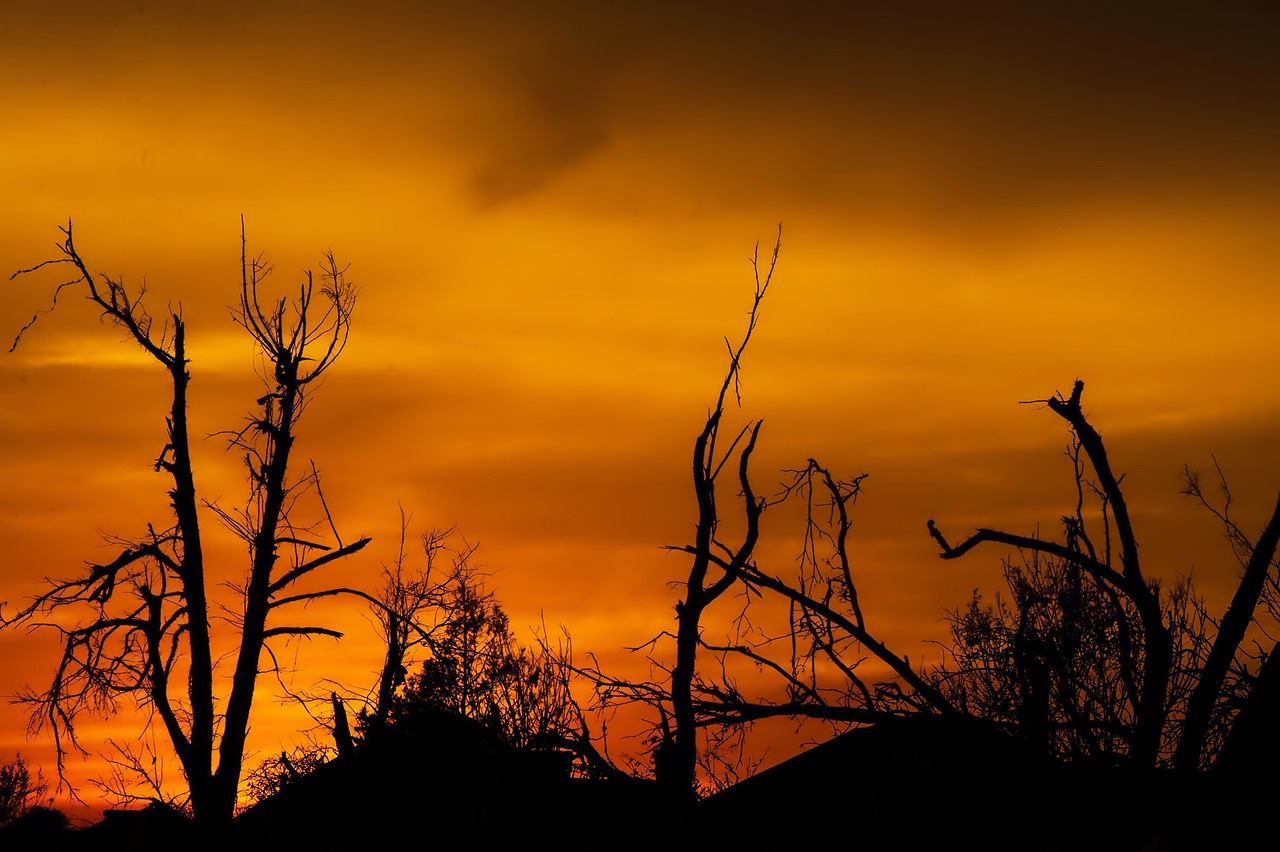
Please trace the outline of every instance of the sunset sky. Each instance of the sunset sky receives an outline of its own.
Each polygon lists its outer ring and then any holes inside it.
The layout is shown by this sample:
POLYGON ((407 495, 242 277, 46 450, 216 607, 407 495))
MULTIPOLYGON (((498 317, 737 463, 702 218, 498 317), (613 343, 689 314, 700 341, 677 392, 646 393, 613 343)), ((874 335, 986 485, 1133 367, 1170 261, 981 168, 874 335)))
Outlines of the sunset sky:
MULTIPOLYGON (((669 627, 685 560, 661 547, 689 541, 696 514, 688 475, 691 451, 751 302, 753 247, 766 256, 782 223, 781 259, 744 367, 739 423, 764 418, 754 480, 767 493, 811 455, 843 476, 867 473, 852 548, 870 627, 913 662, 935 661, 946 609, 1000 588, 1000 550, 942 563, 924 525, 932 517, 954 539, 978 525, 1049 534, 1075 503, 1063 423, 1035 401, 1086 380, 1084 400, 1129 494, 1148 572, 1169 578, 1191 571, 1220 606, 1236 571, 1212 517, 1179 494, 1184 464, 1211 474, 1214 455, 1230 479, 1241 526, 1259 530, 1280 488, 1280 238, 1280 12, 1273 2, 561 2, 57 3, 0 0, 0 273, 48 260, 69 217, 89 268, 145 286, 153 314, 180 302, 188 327, 194 437, 237 426, 260 394, 251 346, 228 317, 239 283, 241 215, 252 253, 264 252, 284 293, 331 248, 360 290, 351 343, 302 421, 298 454, 317 463, 339 529, 375 542, 332 576, 369 589, 395 554, 402 506, 415 534, 452 525, 473 544, 514 624, 568 628, 577 651, 644 674, 644 659, 623 650, 669 627)), ((110 552, 103 535, 132 536, 166 522, 164 480, 151 469, 163 441, 165 377, 78 298, 63 298, 0 363, 0 599, 14 604, 110 552)), ((348 638, 299 648, 297 687, 324 678, 371 682, 381 654, 363 610, 332 612, 348 638)), ((58 649, 55 635, 0 631, 0 695, 45 685, 58 649)), ((5 348, 62 279, 53 273, 0 282, 0 334, 5 348)), ((244 471, 218 438, 199 441, 199 496, 238 502, 244 471)), ((48 740, 26 741, 22 708, 0 703, 0 762, 18 753, 51 771, 48 740)), ((252 747, 273 754, 305 723, 278 706, 265 682, 252 747)), ((784 563, 794 529, 766 518, 767 554, 784 563)), ((226 578, 243 570, 236 542, 211 542, 226 578)), ((136 737, 136 729, 106 724, 102 736, 136 737)), ((99 767, 72 761, 80 781, 99 767)))

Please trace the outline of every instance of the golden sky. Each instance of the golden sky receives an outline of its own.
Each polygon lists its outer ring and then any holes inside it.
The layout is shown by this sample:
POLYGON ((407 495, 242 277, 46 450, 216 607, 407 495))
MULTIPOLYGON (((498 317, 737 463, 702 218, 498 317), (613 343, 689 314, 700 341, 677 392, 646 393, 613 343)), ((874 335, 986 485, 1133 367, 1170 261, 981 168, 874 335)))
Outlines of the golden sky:
MULTIPOLYGON (((1148 570, 1170 578, 1193 570, 1211 597, 1228 589, 1236 568, 1211 518, 1178 495, 1183 464, 1211 472, 1214 453, 1230 477, 1244 529, 1259 528, 1280 483, 1280 393, 1275 321, 1280 304, 1280 56, 1274 48, 1280 16, 1271 2, 622 2, 0 3, 0 263, 6 274, 48 258, 69 216, 89 267, 147 287, 153 313, 180 301, 187 321, 196 435, 235 426, 257 397, 251 350, 228 318, 238 282, 240 217, 283 288, 332 249, 361 289, 352 342, 303 420, 299 453, 317 461, 340 529, 376 541, 342 568, 344 581, 370 587, 395 550, 401 505, 418 531, 452 525, 474 543, 516 625, 567 626, 578 650, 645 671, 624 649, 667 627, 684 561, 660 548, 686 542, 695 523, 688 459, 751 299, 751 252, 785 226, 779 268, 744 368, 742 420, 764 418, 754 477, 765 492, 811 455, 844 475, 868 472, 853 547, 871 627, 913 661, 934 658, 943 614, 976 587, 998 590, 999 552, 943 564, 924 527, 931 516, 952 536, 978 525, 1046 531, 1074 504, 1064 425, 1044 408, 1017 405, 1086 382, 1085 401, 1128 488, 1148 570)), ((133 535, 164 516, 163 483, 150 466, 163 441, 164 379, 78 299, 67 299, 0 362, 0 600, 18 601, 106 552, 103 534, 133 535)), ((300 678, 371 678, 380 654, 360 614, 334 614, 350 633, 343 646, 299 649, 300 678)), ((0 633, 0 694, 43 684, 57 648, 53 636, 0 633)), ((25 276, 0 288, 0 331, 6 344, 49 297, 55 279, 25 276)), ((214 438, 200 445, 200 496, 236 501, 243 471, 214 438)), ((262 692, 253 746, 271 753, 299 725, 262 692)), ((0 704, 0 760, 18 752, 44 763, 48 743, 24 741, 21 709, 0 704)), ((215 545, 228 579, 242 570, 234 543, 215 545)), ((772 546, 783 559, 788 531, 779 523, 772 546)))

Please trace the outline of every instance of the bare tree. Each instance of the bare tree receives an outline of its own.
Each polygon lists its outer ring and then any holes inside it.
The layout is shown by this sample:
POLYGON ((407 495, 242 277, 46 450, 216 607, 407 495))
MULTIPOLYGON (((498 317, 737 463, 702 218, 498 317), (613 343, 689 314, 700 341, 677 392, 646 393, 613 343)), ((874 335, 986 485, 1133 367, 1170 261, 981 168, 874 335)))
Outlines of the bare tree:
POLYGON ((1038 731, 1034 738, 1048 743, 1052 726, 1056 753, 1103 755, 1141 767, 1168 765, 1197 772, 1220 746, 1252 678, 1241 647, 1270 582, 1274 588, 1277 544, 1280 540, 1280 503, 1256 541, 1246 536, 1229 517, 1230 495, 1222 478, 1226 505, 1216 509, 1204 496, 1197 477, 1188 470, 1186 493, 1210 509, 1222 522, 1243 571, 1235 595, 1220 621, 1209 618, 1185 579, 1165 592, 1158 580, 1144 574, 1120 476, 1114 474, 1102 439, 1081 408, 1084 383, 1076 380, 1071 394, 1038 401, 1069 424, 1074 438, 1067 452, 1075 471, 1077 502, 1074 513, 1063 517, 1061 541, 983 528, 952 546, 931 519, 927 525, 945 560, 957 558, 986 542, 1010 546, 1027 555, 1022 568, 1005 567, 1014 598, 1013 608, 982 609, 975 600, 966 611, 952 614, 958 657, 937 676, 950 694, 1017 680, 1021 692, 979 702, 977 712, 999 716, 1002 702, 1023 733, 1038 731), (1085 512, 1086 493, 1096 498, 1097 510, 1085 512))
MULTIPOLYGON (((71 277, 55 287, 54 303, 64 291, 79 290, 113 327, 123 330, 169 377, 172 390, 163 443, 153 468, 167 478, 173 516, 162 523, 148 523, 140 537, 119 540, 118 555, 71 578, 47 580, 48 588, 20 610, 3 618, 3 626, 39 626, 60 632, 64 648, 48 689, 21 696, 30 707, 32 733, 49 729, 58 747, 60 776, 69 750, 84 750, 76 736, 76 722, 87 714, 111 714, 123 700, 133 702, 158 724, 181 764, 194 817, 209 824, 229 820, 235 811, 255 690, 264 654, 272 654, 272 642, 341 634, 327 627, 286 620, 290 607, 347 590, 300 591, 299 581, 365 547, 368 537, 344 542, 327 510, 314 464, 299 475, 294 457, 296 428, 314 388, 339 358, 348 340, 356 291, 331 253, 326 253, 319 282, 308 271, 294 298, 266 301, 260 291, 271 269, 260 256, 249 258, 243 231, 239 300, 231 316, 256 349, 265 390, 243 428, 226 434, 229 448, 244 458, 248 492, 242 507, 227 508, 198 499, 188 425, 190 375, 186 331, 180 307, 158 322, 143 305, 144 288, 130 289, 121 281, 91 272, 74 244, 71 222, 61 230, 60 256, 14 274, 14 278, 49 268, 71 268, 71 277), (225 703, 215 696, 214 621, 202 535, 203 509, 210 512, 247 545, 248 563, 234 603, 222 607, 237 647, 225 703), (309 492, 320 509, 315 523, 302 523, 299 500, 309 492)), ((18 334, 14 347, 38 319, 39 313, 18 334)))
MULTIPOLYGON (((363 711, 362 726, 367 729, 380 727, 385 724, 396 696, 405 684, 414 649, 427 641, 440 618, 438 611, 449 584, 439 578, 444 572, 439 563, 447 553, 448 540, 454 531, 435 529, 423 535, 421 542, 426 564, 417 571, 409 565, 406 548, 409 519, 402 511, 400 543, 396 559, 390 567, 384 568, 382 586, 371 608, 386 649, 384 660, 377 683, 372 709, 363 711)), ((452 560, 454 571, 466 568, 472 547, 452 560)))
POLYGON ((853 510, 864 476, 841 480, 811 458, 773 497, 759 496, 751 481, 750 465, 763 422, 756 420, 743 425, 723 447, 726 409, 731 395, 739 403, 741 364, 774 273, 781 245, 781 228, 769 264, 762 268, 757 250, 751 259, 756 287, 745 332, 736 346, 728 342, 729 364, 713 406, 694 444, 692 474, 697 516, 692 543, 667 548, 691 557, 689 573, 679 584, 675 634, 664 631, 633 650, 646 650, 656 676, 647 682, 610 676, 592 664, 575 670, 595 686, 599 710, 629 703, 646 706, 653 711, 651 742, 654 775, 676 801, 689 801, 702 789, 719 789, 754 767, 744 752, 746 732, 756 720, 780 717, 818 719, 842 725, 874 721, 907 712, 956 712, 942 694, 869 631, 859 602, 848 549, 853 510), (773 571, 756 558, 763 512, 787 500, 805 500, 806 516, 798 567, 773 571), (722 529, 721 478, 729 470, 734 477, 741 514, 738 537, 729 542, 722 529), (736 600, 721 641, 708 637, 712 606, 725 598, 736 600), (743 668, 764 674, 774 687, 767 692, 746 694, 733 673, 743 668), (889 681, 868 683, 855 669, 870 655, 892 672, 889 681), (674 662, 667 663, 658 647, 674 642, 674 662), (773 617, 759 610, 772 607, 773 617))

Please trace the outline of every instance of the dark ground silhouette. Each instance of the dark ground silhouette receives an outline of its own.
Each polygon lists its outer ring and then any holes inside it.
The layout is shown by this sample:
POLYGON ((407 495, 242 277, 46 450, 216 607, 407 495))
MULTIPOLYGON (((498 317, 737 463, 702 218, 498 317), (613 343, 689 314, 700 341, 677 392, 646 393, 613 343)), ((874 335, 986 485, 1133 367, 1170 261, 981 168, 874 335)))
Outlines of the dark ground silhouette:
POLYGON ((342 848, 349 844, 390 843, 407 836, 415 843, 496 850, 548 843, 565 850, 773 848, 786 837, 807 848, 862 846, 869 849, 1102 850, 1141 852, 1235 848, 1264 827, 1263 789, 1196 776, 1061 764, 1036 756, 990 726, 973 719, 918 715, 847 732, 689 807, 669 800, 652 781, 594 781, 568 777, 566 762, 546 753, 510 751, 478 722, 442 713, 429 729, 363 744, 354 753, 331 761, 238 817, 221 839, 164 809, 109 814, 99 825, 77 831, 36 824, 0 832, 1 848, 122 850, 148 848, 342 848))

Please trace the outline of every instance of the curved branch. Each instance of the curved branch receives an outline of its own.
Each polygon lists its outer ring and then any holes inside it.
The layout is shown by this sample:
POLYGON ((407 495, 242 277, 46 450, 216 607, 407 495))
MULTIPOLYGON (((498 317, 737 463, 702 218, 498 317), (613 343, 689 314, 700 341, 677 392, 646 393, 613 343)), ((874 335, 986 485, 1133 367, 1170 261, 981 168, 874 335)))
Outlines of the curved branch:
POLYGON ((1128 576, 1114 570, 1086 553, 1068 548, 1064 545, 1037 538, 1013 534, 986 528, 980 528, 954 548, 937 528, 934 520, 930 518, 927 522, 927 530, 941 548, 940 558, 948 560, 959 558, 980 544, 990 542, 1007 545, 1020 549, 1050 555, 1081 568, 1097 580, 1120 589, 1132 597, 1135 591, 1128 576))

